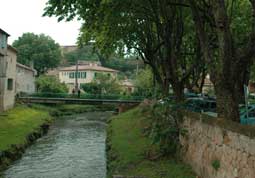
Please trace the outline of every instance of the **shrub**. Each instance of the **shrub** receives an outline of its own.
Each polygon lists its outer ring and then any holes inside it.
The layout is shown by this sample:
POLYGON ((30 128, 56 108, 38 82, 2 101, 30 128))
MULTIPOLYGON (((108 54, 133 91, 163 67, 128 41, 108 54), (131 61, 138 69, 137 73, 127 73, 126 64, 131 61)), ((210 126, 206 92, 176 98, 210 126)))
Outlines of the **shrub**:
POLYGON ((218 160, 213 160, 212 163, 211 163, 213 168, 217 171, 219 170, 220 166, 220 161, 218 160))
POLYGON ((154 105, 154 106, 151 116, 152 123, 150 131, 150 136, 152 137, 153 143, 159 145, 160 150, 162 154, 162 155, 166 155, 170 154, 175 155, 179 150, 180 146, 180 142, 179 138, 180 135, 184 135, 186 131, 180 127, 180 125, 182 121, 182 116, 180 112, 178 112, 178 106, 173 107, 173 105, 168 103, 163 103, 165 104, 158 104, 154 105))
POLYGON ((68 90, 67 86, 63 83, 62 83, 56 78, 52 76, 47 76, 43 75, 39 77, 36 80, 37 91, 41 93, 67 93, 68 91, 68 90))

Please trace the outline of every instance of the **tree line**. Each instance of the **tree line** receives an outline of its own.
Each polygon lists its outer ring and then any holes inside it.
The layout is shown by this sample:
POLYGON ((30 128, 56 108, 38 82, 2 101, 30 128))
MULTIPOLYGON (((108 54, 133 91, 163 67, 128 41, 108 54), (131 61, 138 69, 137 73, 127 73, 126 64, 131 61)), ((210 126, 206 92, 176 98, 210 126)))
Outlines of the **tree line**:
POLYGON ((109 54, 115 51, 122 52, 126 50, 134 50, 143 59, 144 63, 150 66, 157 82, 162 88, 163 94, 168 95, 170 83, 178 102, 184 100, 184 88, 187 86, 199 85, 199 79, 208 73, 214 85, 217 99, 217 111, 220 117, 236 121, 239 121, 239 116, 238 105, 243 99, 243 85, 249 80, 250 68, 254 61, 255 49, 255 0, 134 0, 127 0, 123 1, 117 0, 89 0, 85 1, 79 0, 63 0, 61 1, 49 0, 45 9, 44 15, 51 16, 56 16, 61 20, 71 20, 74 18, 80 18, 83 22, 79 37, 79 44, 83 45, 91 41, 95 41, 96 47, 104 54, 109 54))

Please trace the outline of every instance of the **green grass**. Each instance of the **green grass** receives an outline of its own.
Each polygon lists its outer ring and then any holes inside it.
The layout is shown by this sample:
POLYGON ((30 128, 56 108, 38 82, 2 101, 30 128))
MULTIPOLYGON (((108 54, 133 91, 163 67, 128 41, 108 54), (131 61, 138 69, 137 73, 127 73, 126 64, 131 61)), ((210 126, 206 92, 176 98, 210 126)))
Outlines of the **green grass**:
POLYGON ((26 136, 32 132, 45 122, 50 120, 51 118, 48 112, 44 110, 35 109, 24 106, 18 106, 6 112, 0 113, 0 151, 2 151, 6 150, 10 148, 12 144, 24 144, 26 140, 26 136))
POLYGON ((113 111, 115 107, 114 105, 87 105, 69 104, 61 104, 53 106, 47 105, 32 104, 31 107, 37 109, 48 111, 51 115, 56 116, 70 115, 82 113, 86 112, 101 111, 108 111, 112 110, 113 111))
POLYGON ((148 119, 146 117, 138 108, 136 108, 113 118, 110 123, 108 127, 109 145, 110 143, 111 148, 108 154, 108 158, 110 157, 109 165, 110 170, 108 176, 114 172, 114 174, 120 174, 128 176, 143 176, 147 178, 196 178, 190 167, 181 163, 179 163, 170 158, 162 158, 155 161, 150 161, 148 158, 148 153, 152 153, 157 154, 158 148, 155 146, 151 145, 151 140, 143 134, 142 130, 146 127, 148 119))

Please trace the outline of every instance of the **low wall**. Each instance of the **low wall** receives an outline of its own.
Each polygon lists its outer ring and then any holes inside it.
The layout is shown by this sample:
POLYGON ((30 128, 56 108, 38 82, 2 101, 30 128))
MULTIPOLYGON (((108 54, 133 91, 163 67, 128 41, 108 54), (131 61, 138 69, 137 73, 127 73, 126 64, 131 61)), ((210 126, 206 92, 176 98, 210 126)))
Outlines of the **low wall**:
POLYGON ((196 173, 203 178, 255 178, 255 127, 249 126, 242 126, 242 125, 221 119, 212 118, 193 113, 184 113, 184 119, 183 128, 187 129, 187 134, 181 138, 182 150, 182 155, 183 159, 186 163, 190 164, 196 173))

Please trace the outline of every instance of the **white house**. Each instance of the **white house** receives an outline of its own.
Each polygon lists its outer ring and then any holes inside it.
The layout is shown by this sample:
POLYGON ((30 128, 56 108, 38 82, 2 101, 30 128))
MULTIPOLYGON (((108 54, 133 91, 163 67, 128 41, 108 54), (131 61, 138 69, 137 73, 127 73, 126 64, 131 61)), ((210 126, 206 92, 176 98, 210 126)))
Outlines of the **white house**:
MULTIPOLYGON (((79 64, 78 67, 77 74, 78 86, 80 89, 80 85, 83 84, 92 82, 92 81, 96 76, 96 75, 100 73, 108 75, 112 77, 112 78, 116 78, 117 77, 117 73, 118 71, 113 69, 104 67, 99 64, 99 63, 94 62, 91 62, 87 63, 79 64)), ((75 83, 76 65, 68 67, 63 67, 58 69, 58 75, 60 82, 65 83, 68 87, 70 92, 74 87, 75 89, 75 83)))

